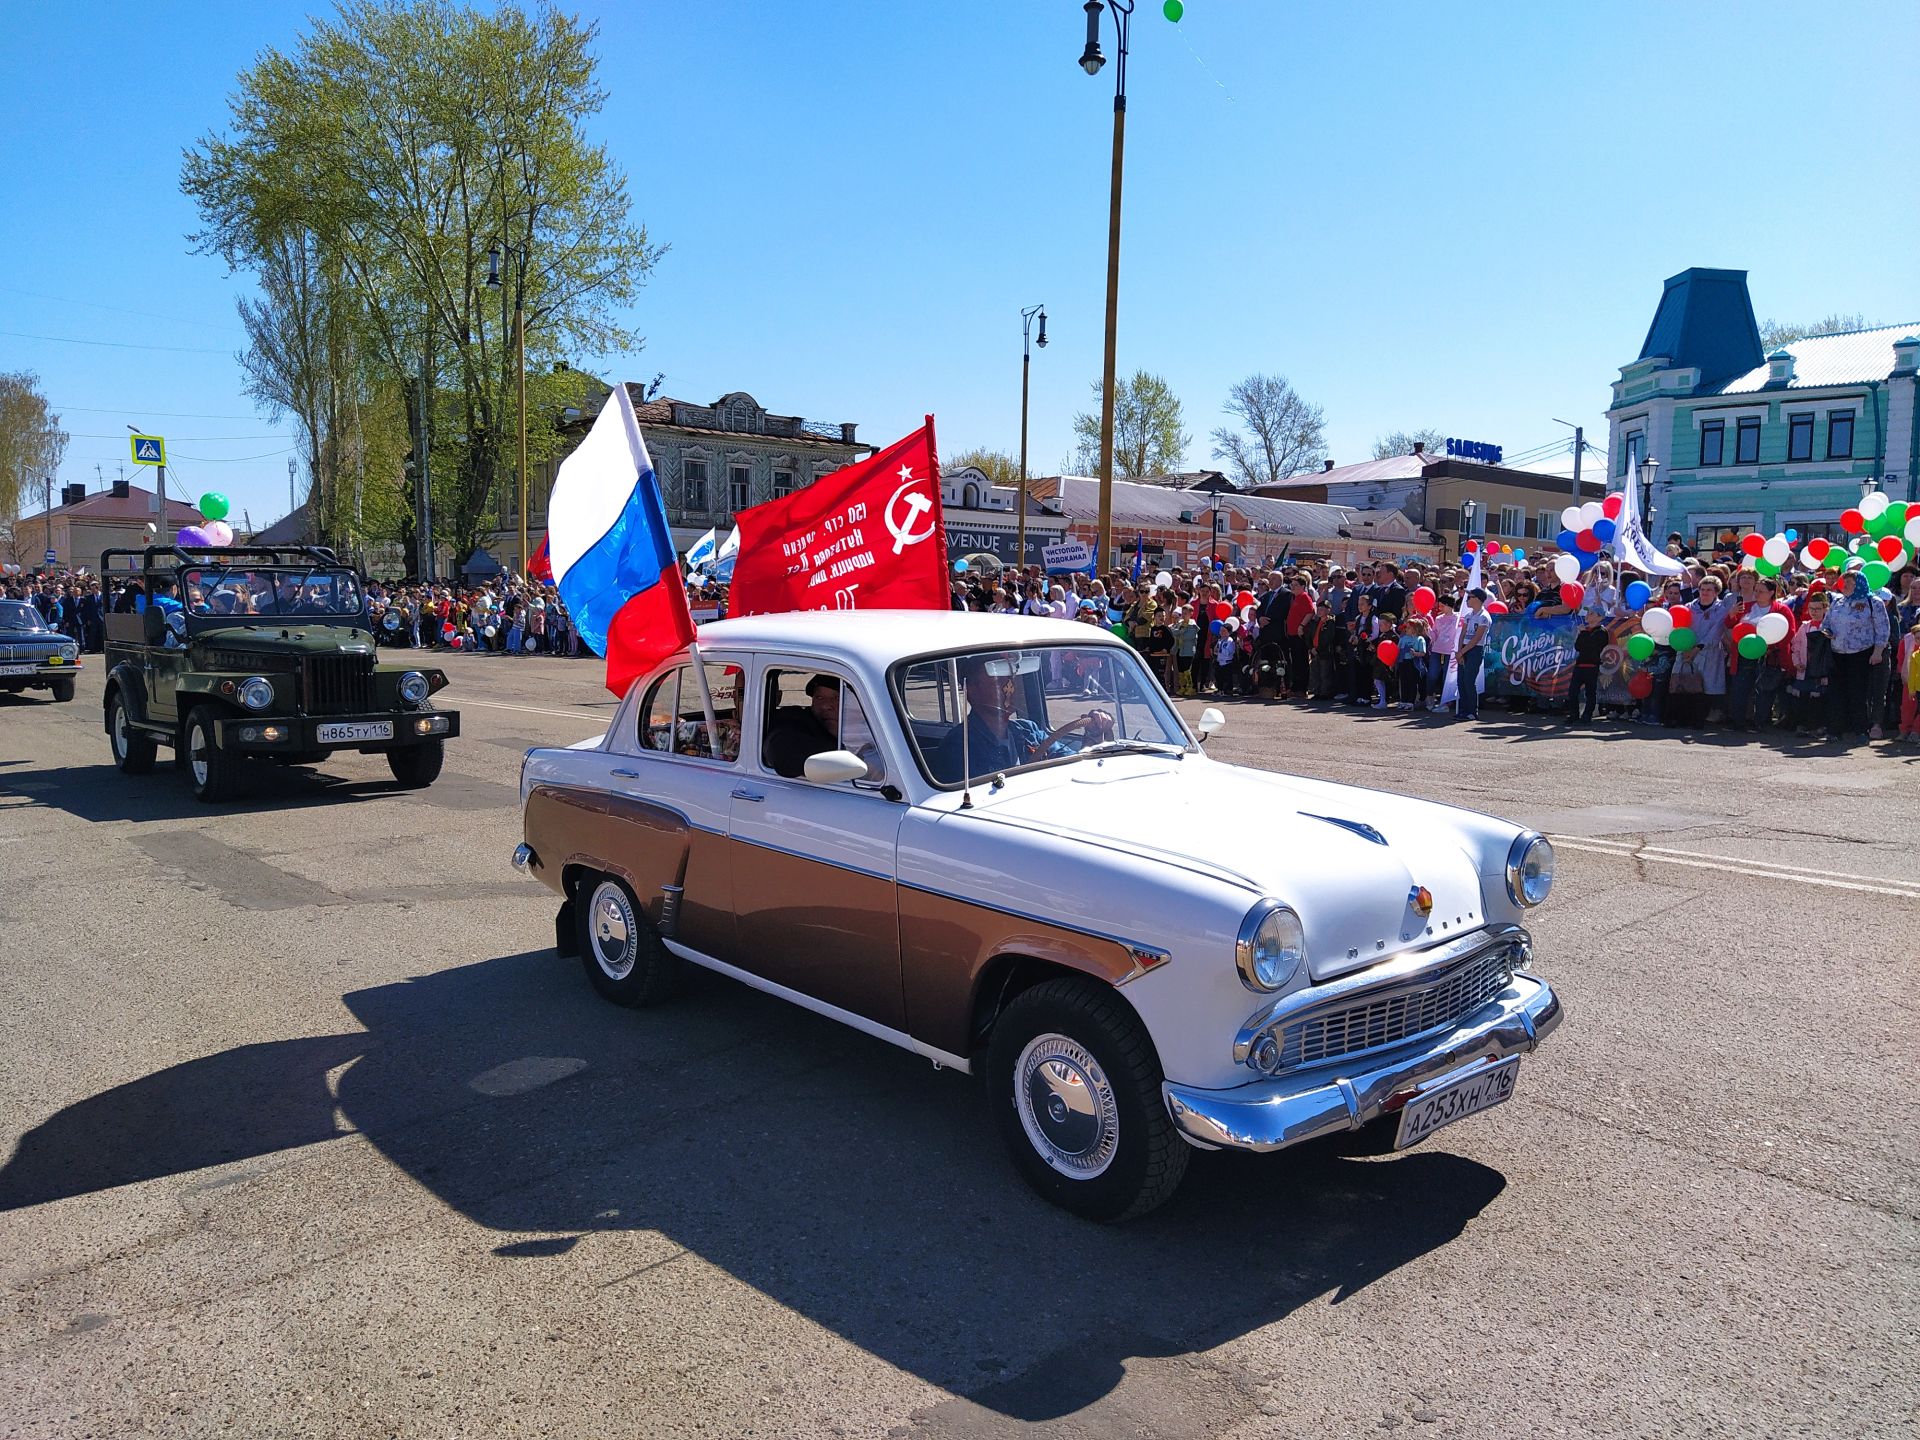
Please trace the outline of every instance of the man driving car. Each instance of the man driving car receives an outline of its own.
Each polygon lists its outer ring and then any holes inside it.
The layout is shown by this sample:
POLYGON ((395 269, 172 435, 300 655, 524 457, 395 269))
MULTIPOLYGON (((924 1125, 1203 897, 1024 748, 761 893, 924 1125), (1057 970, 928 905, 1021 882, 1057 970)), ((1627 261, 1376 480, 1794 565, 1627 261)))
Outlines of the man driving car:
POLYGON ((835 749, 839 742, 840 681, 830 674, 815 674, 805 684, 808 706, 782 706, 771 713, 763 746, 766 762, 777 774, 790 779, 803 778, 806 758, 835 749))
POLYGON ((948 784, 960 783, 964 777, 988 775, 1046 758, 1063 757, 1115 737, 1114 717, 1106 709, 1094 708, 1050 731, 1018 713, 1017 665, 1014 657, 974 657, 961 661, 962 681, 969 709, 963 728, 955 725, 928 760, 938 781, 948 784), (1067 736, 1076 736, 1078 743, 1068 743, 1067 736))

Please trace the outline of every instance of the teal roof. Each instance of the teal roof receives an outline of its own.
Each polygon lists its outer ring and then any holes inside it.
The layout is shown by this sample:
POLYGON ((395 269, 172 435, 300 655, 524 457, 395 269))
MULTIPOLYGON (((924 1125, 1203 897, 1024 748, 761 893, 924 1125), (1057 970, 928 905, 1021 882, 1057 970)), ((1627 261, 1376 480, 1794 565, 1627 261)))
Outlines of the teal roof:
POLYGON ((1765 362, 1748 291, 1745 271, 1695 268, 1669 278, 1639 358, 1665 357, 1672 368, 1698 368, 1701 389, 1711 389, 1765 362))

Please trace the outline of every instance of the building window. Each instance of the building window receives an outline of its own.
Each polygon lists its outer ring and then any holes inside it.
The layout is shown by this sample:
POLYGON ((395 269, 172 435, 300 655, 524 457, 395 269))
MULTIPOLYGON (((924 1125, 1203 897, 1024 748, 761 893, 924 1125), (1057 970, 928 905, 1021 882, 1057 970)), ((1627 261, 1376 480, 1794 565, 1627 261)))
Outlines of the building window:
POLYGON ((1724 461, 1724 421, 1717 420, 1703 423, 1700 433, 1700 447, 1698 464, 1703 467, 1723 465, 1724 461))
POLYGON ((783 498, 788 496, 794 491, 794 473, 790 470, 776 469, 772 473, 773 494, 775 498, 783 498))
POLYGON ((730 510, 735 513, 750 507, 751 503, 750 484, 751 469, 746 466, 731 466, 729 470, 729 498, 730 510))
POLYGON ((1829 433, 1827 459, 1852 459, 1855 412, 1848 410, 1831 412, 1829 418, 1829 433))
POLYGON ((1498 533, 1510 537, 1524 537, 1524 512, 1521 506, 1501 506, 1498 533))
POLYGON ((1557 534, 1560 527, 1560 510, 1542 510, 1537 513, 1536 522, 1537 528, 1532 532, 1532 536, 1543 539, 1550 538, 1557 534))
POLYGON ((708 508, 707 479, 706 461, 689 459, 684 462, 684 476, 683 491, 685 508, 692 512, 706 512, 708 508))
POLYGON ((1814 417, 1810 414, 1802 414, 1789 417, 1789 429, 1787 463, 1811 461, 1813 451, 1814 417))
POLYGON ((1644 432, 1634 431, 1627 434, 1619 473, 1623 476, 1637 471, 1639 465, 1644 457, 1645 437, 1644 432))
POLYGON ((1738 419, 1737 426, 1735 463, 1739 465, 1757 465, 1759 461, 1761 422, 1758 417, 1738 419))

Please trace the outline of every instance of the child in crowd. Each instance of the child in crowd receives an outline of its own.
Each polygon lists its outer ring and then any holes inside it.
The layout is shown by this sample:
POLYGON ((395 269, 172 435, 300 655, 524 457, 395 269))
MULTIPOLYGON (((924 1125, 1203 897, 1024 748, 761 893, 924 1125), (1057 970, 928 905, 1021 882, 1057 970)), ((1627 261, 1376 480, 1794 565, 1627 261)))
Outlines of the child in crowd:
POLYGON ((1920 743, 1920 623, 1915 623, 1902 640, 1898 653, 1897 674, 1902 691, 1900 713, 1899 736, 1905 743, 1920 743))
POLYGON ((1214 637, 1213 654, 1215 665, 1214 683, 1218 694, 1225 695, 1235 693, 1238 679, 1239 663, 1239 638, 1235 632, 1227 628, 1223 621, 1219 634, 1214 637))
POLYGON ((1426 625, 1422 619, 1412 616, 1401 627, 1397 665, 1400 709, 1427 708, 1429 698, 1426 625))
POLYGON ((1826 593, 1809 594, 1802 607, 1803 623, 1794 633, 1790 643, 1793 677, 1787 682, 1788 720, 1799 735, 1824 728, 1831 701, 1830 690, 1833 665, 1831 640, 1822 628, 1829 602, 1826 593))
POLYGON ((1182 610, 1177 623, 1172 628, 1175 660, 1178 671, 1179 694, 1186 695, 1196 694, 1194 669, 1196 652, 1199 646, 1200 628, 1189 610, 1182 610))
POLYGON ((1431 631, 1429 639, 1428 678, 1429 708, 1436 711, 1442 708, 1441 698, 1447 674, 1453 662, 1459 634, 1458 600, 1450 593, 1438 596, 1430 619, 1431 631))
POLYGON ((1390 611, 1381 613, 1378 620, 1377 637, 1368 647, 1364 658, 1370 667, 1374 696, 1371 708, 1383 710, 1391 708, 1397 697, 1396 673, 1379 658, 1378 649, 1381 640, 1396 637, 1399 630, 1399 615, 1390 611))
POLYGON ((1583 624, 1574 637, 1575 660, 1570 681, 1567 718, 1586 725, 1593 721, 1597 704, 1600 662, 1609 640, 1609 635, 1599 609, 1588 609, 1583 612, 1583 624))

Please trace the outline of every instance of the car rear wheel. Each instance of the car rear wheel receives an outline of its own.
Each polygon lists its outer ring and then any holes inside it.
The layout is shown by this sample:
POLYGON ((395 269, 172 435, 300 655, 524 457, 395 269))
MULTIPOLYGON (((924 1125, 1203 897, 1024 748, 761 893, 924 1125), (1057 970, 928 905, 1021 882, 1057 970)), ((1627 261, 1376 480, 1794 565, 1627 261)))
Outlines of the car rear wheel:
POLYGON ((1109 988, 1088 980, 1064 979, 1045 982, 1019 994, 995 1022, 988 1054, 988 1083, 997 1122, 1017 1168, 1039 1195, 1075 1213, 1100 1222, 1124 1222, 1155 1209, 1173 1195, 1185 1172, 1189 1149, 1176 1132, 1162 1096, 1162 1072, 1150 1038, 1132 1009, 1109 988))
POLYGON ((158 743, 150 736, 133 728, 129 722, 123 698, 117 687, 108 699, 107 725, 110 742, 116 766, 124 774, 135 775, 148 773, 154 766, 158 743))
POLYGON ((232 798, 240 789, 242 758, 219 745, 215 725, 216 714, 212 707, 202 705, 189 716, 183 752, 195 796, 204 803, 218 803, 232 798))
POLYGON ((70 702, 75 698, 76 681, 71 677, 54 678, 50 683, 50 687, 52 698, 55 702, 70 702))
POLYGON ((665 948, 641 912, 630 889, 621 880, 608 876, 596 876, 581 887, 578 898, 586 902, 577 909, 580 954, 589 980, 603 997, 619 1005, 638 1008, 659 1003, 670 997, 676 987, 681 961, 665 948))
POLYGON ((422 743, 386 752, 389 765, 395 778, 403 788, 423 788, 432 784, 441 772, 444 759, 444 740, 433 739, 422 743))

